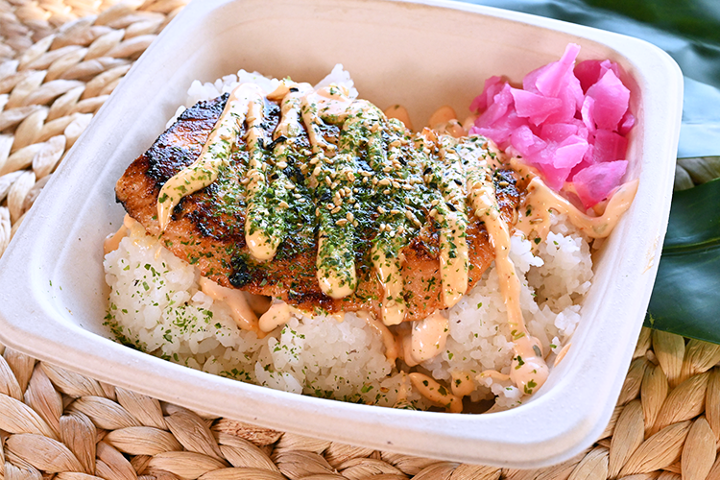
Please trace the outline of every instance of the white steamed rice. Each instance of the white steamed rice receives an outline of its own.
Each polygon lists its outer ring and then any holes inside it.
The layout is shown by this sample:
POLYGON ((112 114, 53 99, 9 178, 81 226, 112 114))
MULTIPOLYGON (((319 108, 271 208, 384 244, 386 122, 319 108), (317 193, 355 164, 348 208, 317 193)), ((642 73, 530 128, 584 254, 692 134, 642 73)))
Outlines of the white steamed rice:
MULTIPOLYGON (((383 343, 378 333, 355 314, 347 313, 342 322, 332 317, 310 317, 294 315, 288 323, 259 340, 255 333, 238 329, 225 303, 214 301, 199 289, 200 272, 165 249, 157 239, 146 235, 143 227, 136 223, 116 250, 106 255, 104 262, 107 282, 111 289, 107 322, 118 339, 137 348, 189 367, 285 391, 387 406, 393 406, 407 390, 408 380, 385 358, 383 343)), ((522 284, 521 306, 530 333, 541 341, 544 350, 558 353, 568 341, 580 320, 580 304, 590 285, 593 273, 589 243, 563 218, 556 217, 546 240, 537 245, 518 236, 513 237, 510 255, 522 284)), ((465 372, 475 376, 488 368, 509 373, 513 345, 509 338, 506 310, 493 264, 470 292, 445 314, 449 320, 449 334, 444 351, 419 366, 438 380, 450 382, 453 373, 465 372)), ((276 81, 240 70, 237 75, 226 76, 212 84, 195 81, 189 90, 186 105, 230 91, 239 82, 249 81, 266 82, 265 90, 272 91, 276 81)), ((499 408, 514 406, 522 401, 522 392, 510 383, 483 378, 477 380, 471 400, 494 399, 499 408)), ((322 82, 339 81, 355 92, 349 74, 339 66, 322 82)), ((429 406, 417 393, 410 391, 406 399, 419 409, 429 406)))

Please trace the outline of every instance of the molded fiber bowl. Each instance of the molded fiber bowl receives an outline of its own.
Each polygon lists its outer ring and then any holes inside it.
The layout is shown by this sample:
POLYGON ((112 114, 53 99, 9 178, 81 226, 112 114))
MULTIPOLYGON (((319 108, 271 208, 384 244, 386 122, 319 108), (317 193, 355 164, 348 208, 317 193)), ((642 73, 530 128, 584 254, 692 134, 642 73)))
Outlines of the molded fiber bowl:
POLYGON ((198 410, 283 430, 372 448, 473 463, 529 468, 560 462, 583 450, 599 436, 609 419, 625 375, 650 296, 668 217, 682 100, 682 77, 676 64, 664 52, 640 40, 544 18, 471 5, 436 1, 320 0, 206 0, 193 2, 171 23, 135 65, 104 106, 48 184, 0 263, 0 341, 19 351, 110 383, 198 410), (207 374, 167 362, 112 342, 103 324, 106 306, 101 241, 120 226, 124 212, 114 199, 114 184, 129 164, 152 144, 184 97, 193 78, 209 81, 245 68, 271 76, 318 81, 339 61, 350 71, 362 96, 384 108, 397 102, 409 108, 415 125, 422 125, 434 109, 448 103, 462 116, 489 76, 504 75, 516 83, 529 71, 560 57, 568 41, 582 45, 579 60, 608 58, 621 64, 632 93, 631 108, 638 120, 630 136, 628 177, 641 179, 635 201, 599 254, 595 280, 582 309, 583 318, 565 360, 553 370, 547 383, 527 404, 509 411, 484 415, 466 415, 401 410, 346 403, 291 394, 207 374))

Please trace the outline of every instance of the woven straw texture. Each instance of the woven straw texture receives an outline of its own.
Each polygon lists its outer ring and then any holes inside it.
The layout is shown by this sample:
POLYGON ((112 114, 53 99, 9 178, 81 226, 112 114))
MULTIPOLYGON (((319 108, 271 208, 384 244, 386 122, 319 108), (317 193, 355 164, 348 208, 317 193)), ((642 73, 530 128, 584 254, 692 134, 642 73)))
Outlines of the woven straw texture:
MULTIPOLYGON (((0 346, 0 479, 116 480, 193 479, 212 480, 239 479, 343 479, 358 480, 433 479, 594 480, 623 478, 629 480, 720 479, 720 458, 716 458, 720 436, 720 346, 643 329, 612 420, 595 446, 557 467, 531 471, 449 463, 311 439, 255 427, 227 419, 202 417, 186 409, 93 380, 36 360, 0 346)), ((135 60, 188 0, 138 0, 119 2, 111 0, 0 0, 0 256, 50 175, 135 60)))

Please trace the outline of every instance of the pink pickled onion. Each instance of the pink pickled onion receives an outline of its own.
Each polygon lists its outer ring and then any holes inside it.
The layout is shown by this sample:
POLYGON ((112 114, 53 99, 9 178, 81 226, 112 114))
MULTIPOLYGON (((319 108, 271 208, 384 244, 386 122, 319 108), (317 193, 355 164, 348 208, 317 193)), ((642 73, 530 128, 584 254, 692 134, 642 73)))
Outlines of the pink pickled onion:
POLYGON ((608 70, 596 83, 589 87, 585 98, 593 98, 594 102, 594 107, 593 114, 594 120, 598 127, 610 130, 616 130, 628 107, 629 98, 630 92, 622 83, 612 70, 608 70))
POLYGON ((575 190, 584 207, 588 208, 607 198, 613 189, 617 187, 626 171, 628 162, 625 160, 614 161, 594 164, 577 173, 574 179, 575 190))
POLYGON ((636 120, 629 110, 630 90, 620 81, 621 73, 619 66, 610 60, 589 60, 574 64, 581 47, 570 43, 561 58, 525 75, 522 89, 514 88, 497 76, 486 80, 483 93, 472 101, 471 110, 480 113, 469 133, 483 135, 496 142, 501 149, 510 149, 540 171, 546 183, 553 188, 560 190, 566 181, 572 181, 584 206, 589 207, 603 200, 619 184, 626 169, 627 135, 636 120))

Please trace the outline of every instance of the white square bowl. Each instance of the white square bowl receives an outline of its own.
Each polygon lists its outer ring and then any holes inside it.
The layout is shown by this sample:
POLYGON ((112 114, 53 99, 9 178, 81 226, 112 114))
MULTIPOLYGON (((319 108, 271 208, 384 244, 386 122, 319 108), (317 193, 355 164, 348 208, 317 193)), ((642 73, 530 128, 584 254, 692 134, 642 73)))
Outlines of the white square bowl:
POLYGON ((362 0, 199 0, 189 5, 136 63, 50 181, 0 263, 0 340, 19 351, 107 382, 192 408, 274 428, 362 446, 458 461, 524 468, 544 466, 565 460, 590 445, 602 431, 610 417, 632 355, 651 292, 668 216, 682 103, 682 78, 679 68, 663 51, 643 41, 576 25, 528 15, 459 3, 362 0), (272 76, 317 81, 339 61, 350 71, 362 96, 383 107, 403 103, 420 126, 434 109, 446 103, 463 113, 488 76, 501 74, 518 83, 527 72, 559 58, 568 42, 581 44, 580 60, 609 58, 623 66, 632 95, 631 108, 638 120, 630 136, 628 177, 641 179, 635 201, 604 247, 570 352, 531 402, 513 410, 483 416, 409 411, 345 403, 291 394, 207 374, 167 362, 112 342, 102 324, 106 306, 101 240, 120 225, 124 211, 114 200, 114 185, 127 166, 153 142, 184 97, 191 79, 212 80, 242 68, 272 76))

